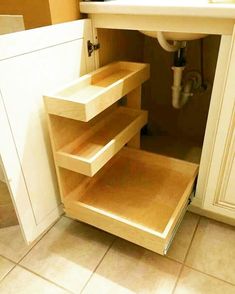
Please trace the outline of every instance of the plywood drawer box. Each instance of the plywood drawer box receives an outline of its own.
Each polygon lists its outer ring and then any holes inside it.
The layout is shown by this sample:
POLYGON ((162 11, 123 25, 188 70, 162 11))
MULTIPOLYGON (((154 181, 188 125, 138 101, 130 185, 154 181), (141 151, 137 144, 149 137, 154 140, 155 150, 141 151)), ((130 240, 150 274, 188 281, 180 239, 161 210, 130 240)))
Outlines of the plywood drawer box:
POLYGON ((71 217, 82 221, 116 235, 161 254, 165 253, 170 242, 176 226, 184 213, 188 203, 188 199, 193 189, 194 183, 198 170, 198 165, 162 156, 139 150, 128 148, 123 148, 106 166, 91 179, 69 171, 64 169, 59 169, 60 177, 67 180, 62 183, 64 194, 63 200, 66 214, 71 217))
POLYGON ((198 165, 139 150, 140 130, 147 122, 147 112, 140 110, 141 102, 141 84, 149 77, 149 67, 145 64, 141 64, 126 62, 115 62, 81 78, 52 95, 44 97, 48 114, 50 131, 59 185, 65 212, 68 216, 99 228, 161 254, 165 254, 173 237, 177 227, 185 212, 193 189, 198 170, 198 165), (125 107, 118 106, 115 102, 127 94, 125 107), (130 147, 124 147, 126 143, 130 147))
POLYGON ((87 123, 51 115, 49 117, 56 147, 55 157, 55 161, 57 165, 88 176, 92 176, 101 168, 147 123, 147 111, 133 109, 126 107, 116 107, 109 113, 104 113, 99 117, 87 123), (63 130, 66 130, 68 136, 66 140, 66 135, 63 130))
POLYGON ((88 121, 106 109, 128 93, 136 88, 149 78, 149 65, 145 64, 129 62, 115 62, 101 68, 76 80, 53 93, 45 95, 44 98, 48 113, 60 116, 74 119, 86 122, 88 121))

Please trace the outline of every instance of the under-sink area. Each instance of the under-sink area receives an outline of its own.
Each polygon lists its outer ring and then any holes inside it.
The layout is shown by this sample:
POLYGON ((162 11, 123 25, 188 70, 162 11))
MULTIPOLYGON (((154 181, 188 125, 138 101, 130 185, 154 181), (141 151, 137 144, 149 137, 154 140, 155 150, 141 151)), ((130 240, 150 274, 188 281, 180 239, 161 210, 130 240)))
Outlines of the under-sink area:
POLYGON ((142 100, 142 109, 148 110, 148 124, 141 130, 141 148, 145 150, 196 163, 200 163, 202 149, 214 79, 220 42, 220 36, 216 35, 180 33, 163 33, 170 44, 174 44, 172 40, 187 41, 185 56, 185 60, 184 71, 182 75, 182 84, 189 72, 195 72, 200 74, 201 78, 201 84, 189 98, 187 102, 180 109, 175 109, 172 105, 172 94, 173 74, 172 67, 174 64, 175 52, 168 52, 162 48, 157 40, 157 32, 144 32, 119 30, 98 29, 98 37, 102 50, 100 50, 100 66, 104 65, 116 58, 120 59, 122 54, 114 49, 114 52, 109 52, 109 45, 102 41, 104 37, 108 38, 112 35, 112 42, 117 43, 112 48, 118 47, 118 42, 125 42, 124 50, 128 56, 128 60, 148 63, 150 66, 150 79, 143 85, 142 100), (101 53, 106 52, 106 56, 101 53), (107 57, 107 52, 111 54, 107 57))
MULTIPOLYGON (((188 207, 194 198, 202 152, 220 41, 220 36, 193 35, 194 40, 180 40, 169 41, 162 32, 155 39, 137 31, 98 29, 99 51, 99 69, 62 86, 53 92, 44 94, 44 101, 47 114, 54 157, 64 210, 68 217, 84 222, 161 254, 166 254, 188 207), (131 54, 120 63, 122 52, 131 54), (102 42, 103 37, 107 39, 110 34, 113 42, 102 42), (124 44, 120 53, 120 41, 124 44)), ((192 38, 191 33, 188 38, 192 38)))

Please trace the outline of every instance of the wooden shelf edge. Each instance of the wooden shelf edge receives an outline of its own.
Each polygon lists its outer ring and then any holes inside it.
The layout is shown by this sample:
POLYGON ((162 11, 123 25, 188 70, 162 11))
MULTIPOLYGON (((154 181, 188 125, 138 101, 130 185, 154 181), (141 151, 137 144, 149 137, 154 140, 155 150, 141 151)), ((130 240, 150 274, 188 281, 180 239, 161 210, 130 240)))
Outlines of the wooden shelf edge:
POLYGON ((62 88, 58 91, 49 93, 44 95, 44 103, 48 113, 85 122, 89 121, 96 116, 133 90, 137 88, 149 78, 150 73, 149 64, 126 62, 116 62, 103 67, 72 82, 62 88), (119 71, 124 71, 126 65, 126 75, 119 77, 110 84, 110 80, 106 85, 101 85, 102 77, 102 71, 106 71, 104 75, 104 81, 107 76, 107 72, 111 72, 110 74, 115 76, 115 72, 111 71, 112 67, 117 68, 118 73, 118 64, 124 69, 119 71), (89 86, 97 88, 97 92, 91 91, 88 89, 86 95, 82 94, 80 99, 75 97, 77 94, 72 95, 71 93, 62 95, 59 91, 69 92, 69 87, 74 88, 76 87, 76 82, 80 90, 89 86), (98 74, 101 80, 95 84, 98 74), (89 94, 89 99, 85 97, 84 102, 81 98, 86 96, 89 94))
POLYGON ((165 244, 162 239, 157 236, 153 235, 151 237, 150 233, 138 228, 139 227, 131 226, 123 222, 118 222, 117 226, 117 221, 109 217, 91 210, 87 210, 82 207, 77 206, 75 209, 65 208, 64 210, 67 216, 72 217, 70 218, 76 219, 93 226, 115 235, 120 237, 124 239, 144 247, 157 253, 164 254, 165 244))
POLYGON ((72 171, 77 172, 90 177, 94 176, 110 159, 120 151, 122 147, 130 141, 140 130, 147 122, 147 111, 139 110, 134 110, 130 108, 129 111, 138 113, 138 116, 127 126, 109 142, 100 150, 93 156, 89 159, 83 158, 80 156, 78 156, 61 151, 55 152, 55 162, 57 166, 68 169, 72 171))

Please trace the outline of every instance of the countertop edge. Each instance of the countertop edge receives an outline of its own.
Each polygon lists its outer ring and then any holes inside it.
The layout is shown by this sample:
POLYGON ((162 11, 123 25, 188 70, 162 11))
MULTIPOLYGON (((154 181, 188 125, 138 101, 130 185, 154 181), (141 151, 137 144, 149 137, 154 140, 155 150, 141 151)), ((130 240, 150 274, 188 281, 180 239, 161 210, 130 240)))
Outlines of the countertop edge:
POLYGON ((163 5, 155 4, 157 5, 149 4, 135 4, 125 3, 117 1, 113 2, 112 1, 108 2, 98 2, 94 3, 88 2, 80 2, 80 10, 82 13, 93 14, 120 14, 143 15, 165 15, 195 17, 206 17, 210 18, 231 19, 235 19, 235 4, 220 4, 188 5, 163 5))

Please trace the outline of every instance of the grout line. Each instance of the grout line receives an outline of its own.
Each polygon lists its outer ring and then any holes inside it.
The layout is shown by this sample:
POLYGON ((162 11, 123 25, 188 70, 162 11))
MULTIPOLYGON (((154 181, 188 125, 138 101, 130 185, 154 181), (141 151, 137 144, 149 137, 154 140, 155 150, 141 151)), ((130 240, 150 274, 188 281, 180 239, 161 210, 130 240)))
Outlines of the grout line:
POLYGON ((2 257, 13 263, 17 265, 18 264, 29 254, 32 250, 41 240, 54 226, 57 222, 59 222, 62 216, 46 231, 37 239, 33 242, 31 246, 33 246, 17 261, 16 261, 8 257, 3 255, 4 254, 0 254, 0 257, 2 257))
POLYGON ((222 279, 212 275, 208 273, 202 271, 198 269, 192 267, 192 266, 185 264, 185 267, 187 267, 193 270, 206 275, 210 277, 218 280, 231 285, 234 286, 235 286, 235 284, 233 284, 233 283, 222 279))
POLYGON ((48 234, 57 223, 61 220, 62 216, 60 216, 58 220, 46 231, 37 239, 33 242, 36 242, 31 244, 33 244, 31 248, 21 257, 17 263, 17 264, 21 264, 20 263, 34 248, 44 237, 48 234))
POLYGON ((173 289, 172 292, 172 294, 174 294, 178 284, 180 277, 184 267, 183 263, 182 265, 177 278, 173 289))
POLYGON ((167 254, 163 256, 166 258, 172 261, 173 261, 177 262, 181 264, 185 264, 185 261, 187 257, 193 241, 195 235, 200 221, 201 217, 202 216, 198 215, 199 217, 197 223, 196 223, 194 231, 188 247, 186 254, 183 260, 184 261, 180 261, 176 259, 173 257, 168 256, 167 254))
POLYGON ((235 284, 234 284, 230 282, 217 277, 202 271, 195 268, 185 263, 188 256, 189 252, 190 251, 193 240, 196 234, 196 232, 198 228, 200 222, 203 217, 204 219, 204 216, 199 216, 199 219, 195 228, 193 236, 191 241, 187 252, 183 262, 184 262, 184 266, 185 266, 200 273, 204 274, 208 276, 216 279, 229 284, 233 286, 235 286, 235 284))
POLYGON ((65 290, 70 293, 73 293, 68 290, 64 288, 41 276, 27 268, 20 264, 20 263, 26 256, 26 255, 30 253, 31 251, 41 240, 54 226, 61 218, 61 216, 53 225, 53 226, 48 229, 44 234, 43 233, 39 239, 35 241, 35 244, 33 244, 29 251, 20 258, 18 262, 14 261, 9 258, 4 256, 5 255, 0 254, 0 257, 2 257, 9 261, 13 263, 14 265, 10 271, 1 279, 0 280, 0 285, 4 279, 18 266, 22 268, 23 268, 29 272, 30 272, 49 282, 52 284, 56 285, 56 286, 61 288, 61 289, 65 290))
POLYGON ((188 249, 184 258, 183 263, 185 264, 187 258, 189 254, 189 252, 191 248, 193 241, 197 231, 201 218, 201 216, 199 216, 199 218, 194 230, 191 241, 190 242, 188 249))
MULTIPOLYGON (((184 265, 184 263, 183 262, 178 260, 166 255, 163 255, 163 257, 171 261, 173 261, 182 265, 184 265)), ((157 254, 157 253, 156 252, 156 254, 157 254)))
MULTIPOLYGON (((58 284, 53 281, 52 281, 47 278, 36 272, 35 272, 29 268, 28 268, 21 264, 16 264, 28 271, 47 281, 52 284, 68 292, 68 293, 75 294, 75 293, 68 289, 58 284)), ((83 291, 89 281, 100 264, 103 260, 106 255, 112 246, 116 239, 115 237, 114 239, 111 243, 107 250, 99 262, 97 266, 96 266, 89 279, 86 283, 84 287, 83 287, 81 291, 83 291)), ((37 243, 48 233, 61 218, 39 239, 37 243)), ((18 262, 22 261, 25 257, 33 248, 36 244, 30 249, 30 251, 18 262)), ((67 216, 63 215, 63 217, 65 217, 67 216)), ((72 219, 68 217, 67 217, 69 219, 72 219)), ((73 220, 76 221, 78 220, 73 220)))
POLYGON ((118 238, 116 236, 113 241, 111 243, 107 250, 97 265, 94 269, 88 280, 87 280, 82 289, 80 292, 80 294, 82 294, 85 289, 93 276, 102 262, 106 256, 107 254, 110 250, 113 245, 118 238))
POLYGON ((48 282, 51 284, 52 284, 68 292, 69 293, 74 294, 74 292, 73 292, 70 290, 69 290, 58 284, 53 281, 52 281, 47 278, 43 276, 42 276, 36 272, 33 271, 20 264, 15 265, 18 266, 31 273, 48 282))
POLYGON ((14 264, 14 266, 0 279, 0 285, 6 277, 16 268, 17 264, 14 264))
POLYGON ((8 257, 3 256, 5 255, 0 254, 0 258, 1 257, 15 264, 16 266, 17 262, 13 260, 8 257))

